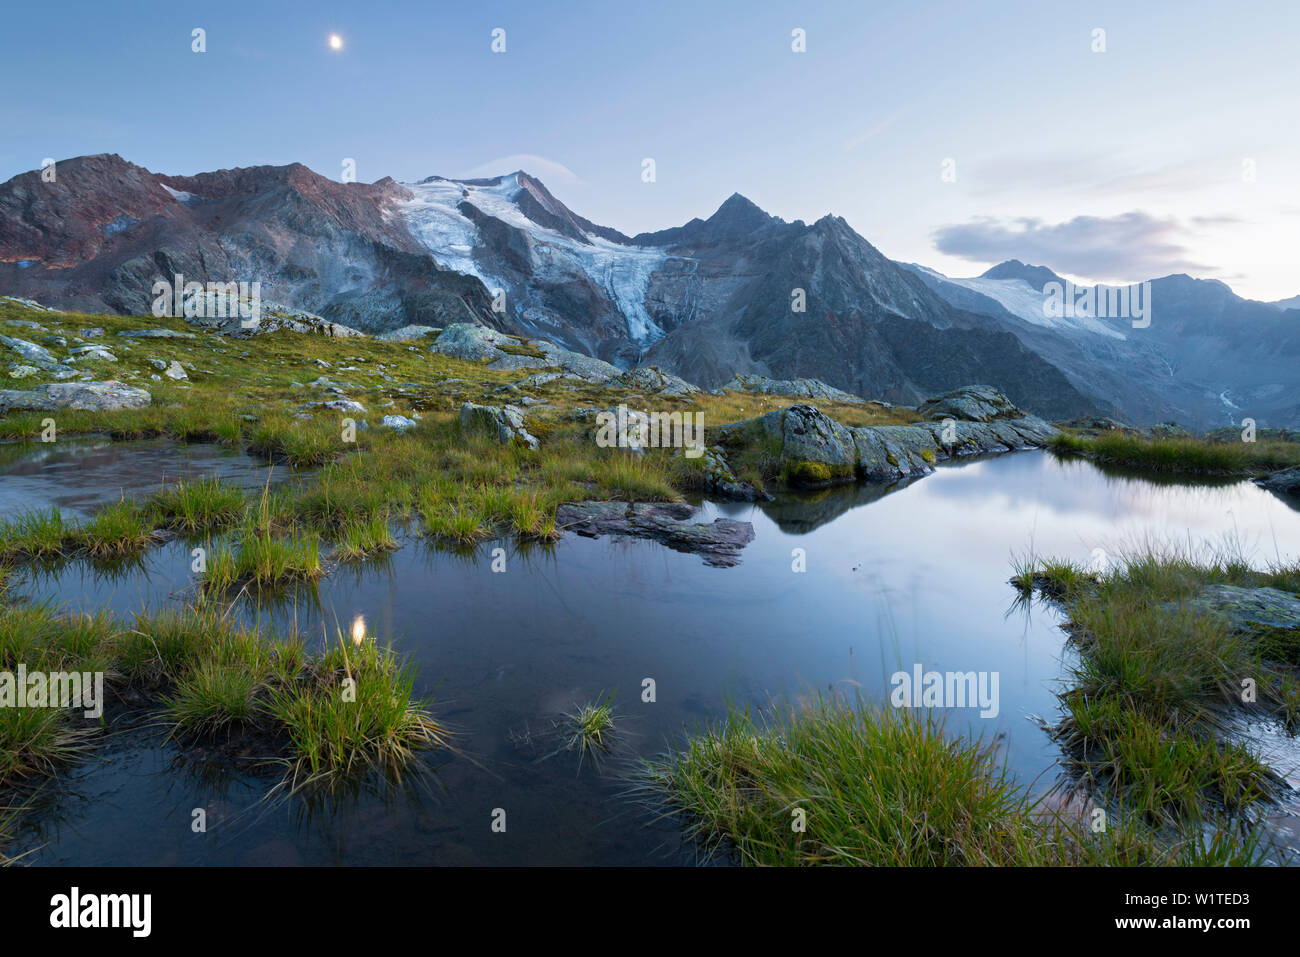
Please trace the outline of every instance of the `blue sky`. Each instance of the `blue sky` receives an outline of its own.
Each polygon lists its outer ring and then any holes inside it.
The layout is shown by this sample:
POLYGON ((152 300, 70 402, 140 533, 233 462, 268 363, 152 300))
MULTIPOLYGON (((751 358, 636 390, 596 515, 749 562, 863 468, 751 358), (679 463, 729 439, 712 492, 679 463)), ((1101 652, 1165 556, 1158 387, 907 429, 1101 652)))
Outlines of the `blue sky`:
POLYGON ((1131 282, 1179 271, 1224 280, 1245 296, 1271 300, 1300 294, 1300 56, 1300 3, 810 2, 502 3, 142 2, 9 5, 1 34, 0 179, 39 166, 42 159, 112 151, 155 171, 173 173, 296 161, 338 178, 344 157, 356 159, 358 178, 485 175, 525 167, 578 213, 631 234, 705 217, 737 190, 786 220, 839 214, 887 255, 964 277, 1012 256, 1082 279, 1131 282), (207 53, 190 51, 194 27, 206 30, 207 53), (491 52, 492 29, 506 30, 506 53, 491 52), (791 51, 793 29, 806 30, 807 51, 791 51), (656 182, 640 178, 644 158, 656 160, 656 182), (1105 30, 1105 52, 1092 52, 1097 28, 1105 30), (954 160, 955 182, 941 179, 946 159, 954 160))

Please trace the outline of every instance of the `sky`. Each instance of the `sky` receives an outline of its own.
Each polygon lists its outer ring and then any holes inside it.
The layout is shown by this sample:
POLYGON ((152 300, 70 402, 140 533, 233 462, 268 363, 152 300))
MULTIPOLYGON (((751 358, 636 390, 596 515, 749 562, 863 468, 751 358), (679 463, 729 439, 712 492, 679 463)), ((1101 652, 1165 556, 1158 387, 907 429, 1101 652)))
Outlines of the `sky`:
POLYGON ((839 215, 887 256, 966 277, 1013 257, 1082 281, 1134 282, 1178 272, 1225 281, 1248 299, 1276 300, 1300 294, 1300 2, 1270 2, 865 2, 658 0, 654 3, 242 2, 199 3, 122 0, 116 3, 8 4, 0 30, 0 179, 73 155, 113 152, 157 172, 173 174, 297 161, 336 179, 352 158, 358 179, 486 176, 524 168, 577 213, 632 235, 707 217, 735 191, 789 221, 839 215), (194 29, 203 29, 206 52, 192 50, 194 29), (504 52, 493 51, 493 30, 504 30, 504 52), (654 160, 653 183, 642 177, 646 159, 654 160))

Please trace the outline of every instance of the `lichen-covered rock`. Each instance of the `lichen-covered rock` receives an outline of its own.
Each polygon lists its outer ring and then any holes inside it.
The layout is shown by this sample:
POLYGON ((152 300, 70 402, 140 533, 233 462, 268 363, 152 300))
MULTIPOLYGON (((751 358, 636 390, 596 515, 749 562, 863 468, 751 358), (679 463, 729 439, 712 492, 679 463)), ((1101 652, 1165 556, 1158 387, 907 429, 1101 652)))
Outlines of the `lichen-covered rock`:
MULTIPOLYGON (((704 479, 704 492, 712 498, 736 501, 773 501, 773 496, 749 483, 737 478, 726 460, 724 450, 717 446, 703 449, 701 455, 692 460, 704 479)), ((684 450, 678 450, 676 454, 684 454, 684 450)))
POLYGON ((42 346, 27 340, 4 335, 0 335, 0 344, 15 353, 28 364, 43 369, 53 368, 57 361, 55 356, 42 346))
POLYGON ((981 409, 965 404, 969 397, 959 396, 951 403, 937 402, 932 408, 948 412, 940 421, 919 422, 912 425, 845 427, 812 406, 798 405, 770 412, 756 418, 723 426, 718 430, 721 443, 729 450, 765 445, 779 457, 781 471, 787 483, 795 486, 818 487, 859 478, 871 481, 892 481, 930 473, 936 463, 952 457, 980 453, 996 453, 1041 446, 1057 432, 1054 428, 1035 416, 1023 415, 1016 418, 956 419, 952 412, 964 408, 964 414, 984 414, 994 409, 1015 408, 997 396, 980 393, 969 401, 981 403, 981 409))
POLYGON ((431 351, 452 357, 473 361, 485 361, 489 368, 497 370, 543 369, 558 368, 589 382, 600 383, 620 374, 620 369, 607 362, 563 349, 545 340, 535 339, 523 340, 487 327, 466 323, 455 323, 444 329, 430 346, 431 351))
POLYGON ((938 460, 947 458, 948 454, 938 442, 934 431, 922 425, 914 426, 893 426, 861 427, 850 430, 858 453, 857 472, 862 478, 873 481, 891 481, 908 476, 928 474, 938 460))
POLYGON ((466 402, 460 408, 460 424, 462 429, 468 431, 483 431, 505 445, 517 441, 533 451, 538 447, 538 439, 526 430, 524 410, 512 405, 498 406, 489 406, 466 402))
POLYGON ((108 411, 122 409, 138 409, 151 405, 151 394, 145 390, 126 385, 116 380, 50 383, 29 391, 0 390, 0 413, 12 410, 33 410, 40 411, 68 409, 88 411, 108 411))
POLYGON ((1295 629, 1300 639, 1300 597, 1270 587, 1248 588, 1226 585, 1210 585, 1202 589, 1189 603, 1193 607, 1225 619, 1234 631, 1250 634, 1273 631, 1295 629))
POLYGON ((758 394, 775 395, 853 403, 866 403, 865 399, 830 386, 818 379, 802 378, 790 380, 777 380, 758 375, 736 375, 719 391, 732 390, 758 394))
POLYGON ((755 537, 752 523, 720 517, 707 525, 692 521, 699 510, 687 504, 669 503, 580 502, 559 505, 556 517, 557 527, 591 538, 609 535, 643 538, 657 541, 676 551, 701 555, 706 565, 729 568, 739 563, 741 550, 755 537))
POLYGON ((429 335, 441 332, 441 328, 422 325, 409 325, 375 336, 377 340, 387 342, 406 342, 424 338, 429 335))
POLYGON ((1020 418, 1025 415, 1004 395, 992 387, 979 385, 972 385, 959 388, 927 400, 916 409, 925 419, 936 420, 950 418, 961 421, 988 422, 1001 418, 1020 418))
MULTIPOLYGON (((129 330, 117 332, 118 336, 125 338, 168 339, 194 339, 198 337, 193 333, 183 332, 162 328, 129 330)), ((102 330, 98 330, 101 335, 102 330)))
POLYGON ((660 371, 657 367, 651 366, 627 370, 607 380, 606 384, 612 387, 645 393, 651 393, 668 397, 678 397, 698 394, 701 390, 696 386, 677 376, 660 371))
POLYGON ((417 424, 414 420, 406 416, 389 414, 384 416, 381 422, 381 427, 399 431, 405 431, 414 428, 417 424))

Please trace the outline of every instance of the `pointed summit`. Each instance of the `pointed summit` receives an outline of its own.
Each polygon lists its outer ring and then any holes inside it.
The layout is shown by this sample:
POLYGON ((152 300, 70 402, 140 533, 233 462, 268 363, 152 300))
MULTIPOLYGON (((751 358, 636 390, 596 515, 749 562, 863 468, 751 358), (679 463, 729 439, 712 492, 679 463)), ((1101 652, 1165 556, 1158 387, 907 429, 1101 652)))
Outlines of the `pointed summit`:
POLYGON ((714 236, 733 236, 751 232, 763 227, 777 218, 768 214, 747 198, 737 192, 731 195, 707 221, 714 236))

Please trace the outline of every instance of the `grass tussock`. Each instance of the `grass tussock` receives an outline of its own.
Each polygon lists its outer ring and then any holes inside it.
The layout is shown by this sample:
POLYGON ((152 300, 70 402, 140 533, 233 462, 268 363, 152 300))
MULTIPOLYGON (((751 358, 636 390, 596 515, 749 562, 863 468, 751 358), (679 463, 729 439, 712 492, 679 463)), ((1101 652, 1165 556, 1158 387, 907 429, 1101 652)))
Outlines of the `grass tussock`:
POLYGON ((645 784, 686 817, 688 830, 708 848, 735 854, 742 863, 762 865, 1003 866, 1188 863, 1192 862, 1245 863, 1258 857, 1254 839, 1226 833, 1208 846, 1191 834, 1164 841, 1136 820, 1117 821, 1106 834, 1094 834, 1075 816, 1029 798, 999 763, 992 747, 980 741, 948 739, 934 721, 906 710, 867 707, 819 697, 801 707, 776 707, 763 714, 732 708, 722 723, 690 738, 685 749, 646 765, 645 784))

